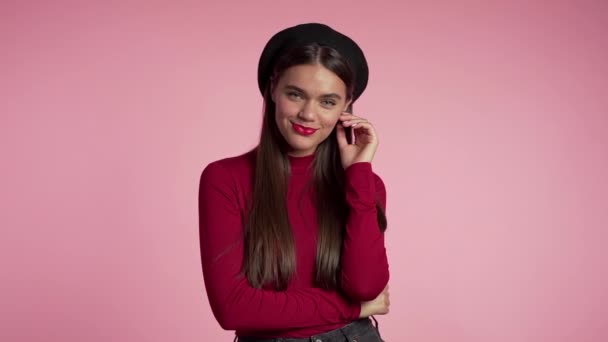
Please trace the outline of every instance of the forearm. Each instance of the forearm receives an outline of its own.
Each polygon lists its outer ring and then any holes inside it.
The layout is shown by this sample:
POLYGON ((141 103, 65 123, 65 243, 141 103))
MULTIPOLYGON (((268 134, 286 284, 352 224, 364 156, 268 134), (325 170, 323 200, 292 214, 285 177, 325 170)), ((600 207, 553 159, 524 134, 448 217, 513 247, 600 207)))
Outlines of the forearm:
POLYGON ((353 300, 360 301, 366 301, 374 299, 382 292, 389 280, 389 269, 384 238, 384 234, 381 230, 378 221, 376 204, 380 200, 382 206, 385 207, 385 190, 381 181, 374 176, 370 163, 357 163, 350 166, 346 171, 346 186, 345 191, 350 211, 347 220, 342 254, 341 281, 342 290, 353 300))
POLYGON ((316 288, 289 290, 282 292, 252 288, 244 278, 231 282, 227 286, 221 283, 225 280, 205 275, 206 289, 213 313, 222 328, 228 330, 272 330, 297 328, 338 323, 347 323, 359 317, 361 307, 360 303, 352 303, 335 291, 327 291, 316 288))

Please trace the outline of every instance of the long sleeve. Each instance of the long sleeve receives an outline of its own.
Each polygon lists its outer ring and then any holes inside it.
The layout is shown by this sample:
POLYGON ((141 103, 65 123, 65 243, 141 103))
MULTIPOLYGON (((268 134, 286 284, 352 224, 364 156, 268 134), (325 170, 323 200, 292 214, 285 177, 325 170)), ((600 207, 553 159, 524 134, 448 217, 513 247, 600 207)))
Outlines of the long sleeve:
POLYGON ((229 170, 219 163, 215 162, 208 165, 201 175, 199 191, 199 232, 203 275, 207 294, 213 314, 223 329, 228 330, 258 331, 267 330, 280 330, 329 324, 346 323, 358 318, 361 308, 359 302, 351 302, 339 293, 316 288, 294 289, 281 292, 258 289, 251 286, 244 275, 240 274, 244 253, 244 247, 242 237, 242 224, 237 189, 237 183, 229 170))
POLYGON ((386 189, 381 179, 373 173, 371 163, 367 162, 360 162, 350 165, 345 171, 346 180, 345 189, 347 202, 350 208, 350 213, 347 219, 346 231, 342 254, 341 286, 346 295, 355 301, 367 301, 376 298, 384 289, 389 279, 389 268, 385 246, 384 233, 380 230, 377 219, 376 202, 378 198, 382 208, 386 209, 386 189))

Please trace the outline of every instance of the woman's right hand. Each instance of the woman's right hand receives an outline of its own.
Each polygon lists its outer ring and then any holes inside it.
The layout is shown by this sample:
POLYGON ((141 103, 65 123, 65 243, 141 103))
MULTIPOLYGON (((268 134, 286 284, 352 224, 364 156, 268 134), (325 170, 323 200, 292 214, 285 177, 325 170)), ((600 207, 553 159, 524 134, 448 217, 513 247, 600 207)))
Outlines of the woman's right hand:
POLYGON ((388 285, 387 285, 381 294, 373 300, 361 303, 361 309, 360 318, 368 317, 374 315, 384 315, 388 313, 390 304, 389 296, 388 285))

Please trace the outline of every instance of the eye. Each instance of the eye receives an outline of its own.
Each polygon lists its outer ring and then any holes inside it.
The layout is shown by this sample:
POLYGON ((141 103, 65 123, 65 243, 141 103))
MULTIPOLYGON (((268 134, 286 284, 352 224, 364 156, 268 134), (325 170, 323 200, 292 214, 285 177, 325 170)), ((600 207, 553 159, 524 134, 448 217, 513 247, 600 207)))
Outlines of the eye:
POLYGON ((327 99, 322 101, 322 104, 329 107, 334 106, 336 105, 335 101, 327 99))
POLYGON ((296 99, 301 98, 301 95, 297 92, 291 91, 287 93, 287 95, 289 98, 296 99))

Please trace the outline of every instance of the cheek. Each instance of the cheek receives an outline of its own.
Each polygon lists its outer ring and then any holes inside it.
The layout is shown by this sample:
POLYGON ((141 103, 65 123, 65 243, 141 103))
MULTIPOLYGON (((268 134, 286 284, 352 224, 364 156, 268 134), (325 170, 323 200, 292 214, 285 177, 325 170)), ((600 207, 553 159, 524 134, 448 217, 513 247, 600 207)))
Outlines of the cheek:
POLYGON ((322 126, 330 131, 335 127, 339 120, 339 114, 340 116, 339 112, 337 115, 335 114, 330 115, 326 117, 322 118, 322 126))
POLYGON ((299 107, 292 102, 283 99, 279 99, 276 103, 275 112, 276 110, 277 117, 288 117, 292 116, 297 115, 298 111, 299 111, 299 107))

